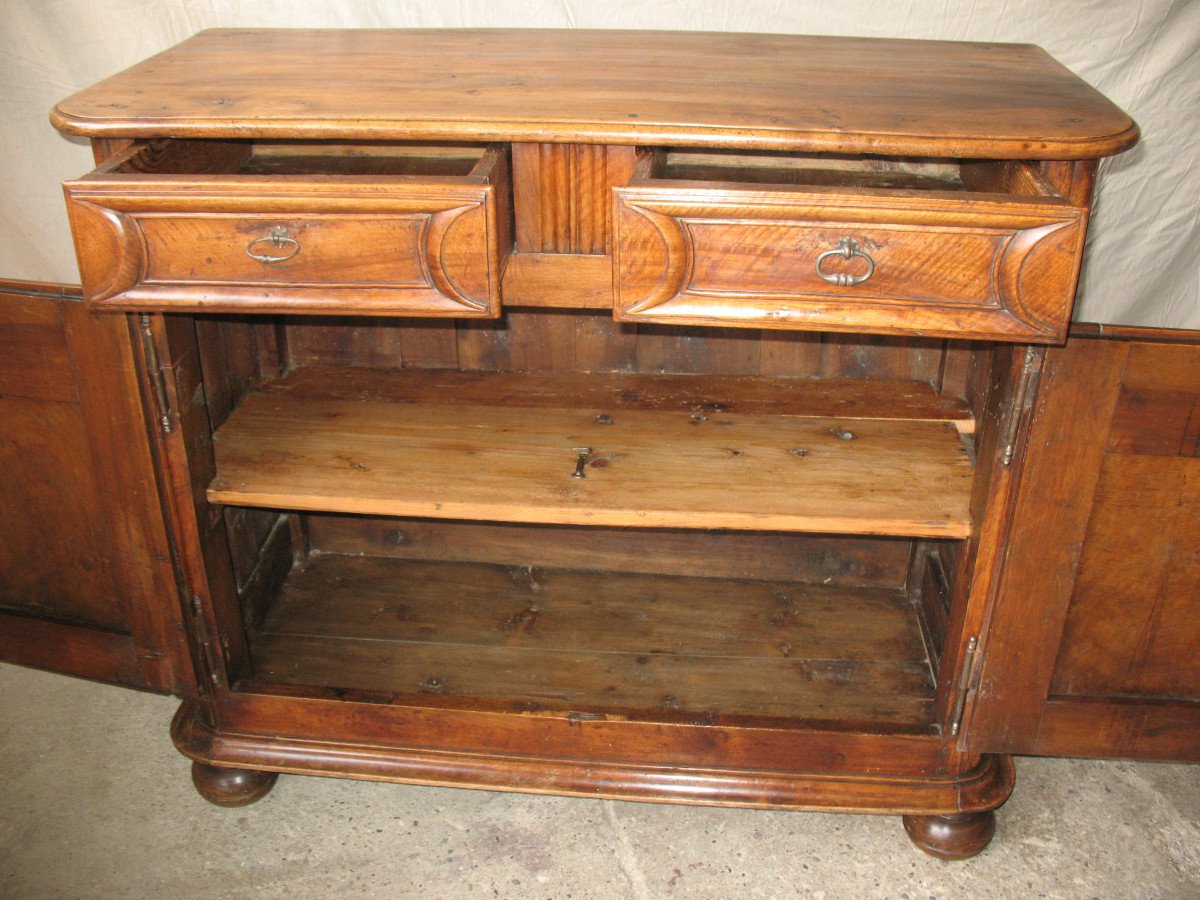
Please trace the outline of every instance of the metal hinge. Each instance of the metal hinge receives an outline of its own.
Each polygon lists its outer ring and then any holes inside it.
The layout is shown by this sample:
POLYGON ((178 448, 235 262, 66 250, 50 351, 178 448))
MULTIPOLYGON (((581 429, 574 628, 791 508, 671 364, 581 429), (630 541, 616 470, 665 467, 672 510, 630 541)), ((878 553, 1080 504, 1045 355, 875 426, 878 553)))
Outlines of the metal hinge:
POLYGON ((1018 428, 1023 415, 1032 405, 1035 393, 1034 388, 1040 368, 1042 354, 1038 348, 1030 346, 1025 349, 1024 359, 1014 395, 1008 408, 1002 430, 1002 450, 1001 463, 1006 466, 1010 465, 1015 455, 1018 428))
POLYGON ((973 679, 976 675, 977 662, 979 658, 978 649, 978 636, 972 636, 968 642, 964 655, 950 730, 950 735, 958 735, 961 728, 962 720, 968 695, 974 687, 973 679))
POLYGON ((165 376, 160 363, 153 335, 151 317, 147 314, 140 314, 139 318, 142 342, 156 408, 155 413, 163 432, 169 435, 172 431, 171 411, 165 376))
POLYGON ((219 662, 216 657, 216 649, 213 644, 203 612, 203 600, 199 595, 194 595, 190 598, 193 615, 195 637, 204 655, 203 661, 207 669, 210 680, 216 685, 221 685, 219 662))

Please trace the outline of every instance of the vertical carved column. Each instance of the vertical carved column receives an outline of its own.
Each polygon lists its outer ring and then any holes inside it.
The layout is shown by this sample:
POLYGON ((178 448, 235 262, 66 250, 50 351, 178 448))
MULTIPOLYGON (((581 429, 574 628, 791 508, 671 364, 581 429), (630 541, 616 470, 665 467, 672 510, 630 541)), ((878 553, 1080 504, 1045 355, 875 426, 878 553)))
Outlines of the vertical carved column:
POLYGON ((610 250, 611 187, 629 182, 635 159, 635 147, 627 146, 541 143, 543 144, 513 144, 514 196, 517 251, 568 254, 608 254, 610 250))

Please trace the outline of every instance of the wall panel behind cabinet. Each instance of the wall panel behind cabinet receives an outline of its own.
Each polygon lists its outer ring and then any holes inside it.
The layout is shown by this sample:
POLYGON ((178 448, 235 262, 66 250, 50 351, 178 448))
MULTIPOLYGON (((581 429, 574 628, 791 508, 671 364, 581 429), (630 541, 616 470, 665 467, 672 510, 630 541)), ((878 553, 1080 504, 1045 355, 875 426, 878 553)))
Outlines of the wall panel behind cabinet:
POLYGON ((193 679, 181 627, 180 606, 133 363, 129 329, 124 315, 89 315, 73 287, 0 281, 0 659, 94 679, 178 693, 191 693, 193 679))
POLYGON ((617 324, 607 310, 551 310, 511 307, 498 320, 466 320, 448 323, 399 318, 290 317, 283 320, 288 365, 442 368, 512 371, 596 371, 685 374, 719 373, 745 376, 916 380, 929 383, 956 397, 964 394, 963 375, 968 358, 962 347, 937 339, 850 335, 710 327, 617 324))

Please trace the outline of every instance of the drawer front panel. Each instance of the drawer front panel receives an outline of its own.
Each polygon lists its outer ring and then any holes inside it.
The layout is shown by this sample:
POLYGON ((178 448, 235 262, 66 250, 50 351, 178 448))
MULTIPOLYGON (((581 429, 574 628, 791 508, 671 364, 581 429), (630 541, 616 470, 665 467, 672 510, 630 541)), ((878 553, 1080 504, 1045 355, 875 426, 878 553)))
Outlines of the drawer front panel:
POLYGON ((309 181, 293 178, 240 184, 161 175, 140 182, 121 177, 96 176, 65 185, 85 294, 94 305, 108 309, 231 312, 327 312, 469 317, 498 316, 501 255, 497 240, 496 186, 480 183, 442 184, 336 178, 309 181))
POLYGON ((408 217, 215 217, 193 218, 174 216, 144 217, 138 220, 145 249, 144 284, 197 282, 279 286, 323 283, 333 275, 342 284, 378 285, 399 288, 427 288, 432 286, 420 250, 422 232, 431 217, 419 214, 408 217))
POLYGON ((883 197, 880 192, 840 195, 771 190, 741 191, 636 186, 617 190, 614 277, 618 320, 627 321, 878 332, 1053 343, 1065 334, 1074 295, 1085 222, 1084 210, 1056 200, 905 195, 883 197))

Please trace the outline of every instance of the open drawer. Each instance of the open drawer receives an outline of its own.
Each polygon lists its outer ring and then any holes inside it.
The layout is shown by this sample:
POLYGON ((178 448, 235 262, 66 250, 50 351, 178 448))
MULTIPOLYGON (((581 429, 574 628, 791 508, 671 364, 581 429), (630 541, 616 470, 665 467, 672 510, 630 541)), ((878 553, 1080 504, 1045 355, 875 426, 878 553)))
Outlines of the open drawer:
POLYGON ((662 151, 644 156, 636 180, 615 190, 614 237, 614 300, 619 321, 934 335, 1046 343, 1064 340, 1072 308, 1088 211, 1059 197, 1034 164, 1020 162, 895 160, 662 151))
POLYGON ((64 185, 85 295, 97 309, 216 312, 324 312, 492 318, 500 313, 499 283, 510 242, 510 191, 506 145, 420 145, 168 140, 136 145, 86 176, 64 185))

